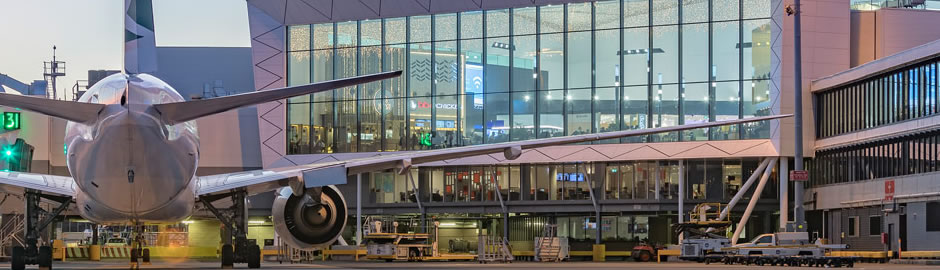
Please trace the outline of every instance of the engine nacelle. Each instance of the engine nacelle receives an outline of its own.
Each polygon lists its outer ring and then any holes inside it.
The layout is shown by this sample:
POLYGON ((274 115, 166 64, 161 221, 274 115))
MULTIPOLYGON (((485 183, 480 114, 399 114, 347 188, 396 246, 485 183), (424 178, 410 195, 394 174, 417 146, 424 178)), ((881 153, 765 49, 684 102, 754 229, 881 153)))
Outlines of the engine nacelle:
POLYGON ((310 202, 302 196, 294 196, 291 187, 284 187, 277 191, 278 195, 275 200, 272 209, 275 230, 280 238, 292 247, 306 250, 328 246, 338 238, 346 225, 347 213, 346 203, 340 191, 334 186, 323 186, 320 195, 320 204, 310 202))

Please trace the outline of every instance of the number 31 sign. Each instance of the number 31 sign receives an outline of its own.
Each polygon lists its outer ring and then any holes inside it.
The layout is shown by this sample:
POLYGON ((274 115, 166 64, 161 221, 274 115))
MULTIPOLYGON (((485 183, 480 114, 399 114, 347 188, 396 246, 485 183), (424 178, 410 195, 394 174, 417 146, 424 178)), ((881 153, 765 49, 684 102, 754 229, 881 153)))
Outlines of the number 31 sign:
POLYGON ((20 129, 20 112, 4 112, 1 120, 0 118, 0 123, 4 130, 16 130, 20 129))

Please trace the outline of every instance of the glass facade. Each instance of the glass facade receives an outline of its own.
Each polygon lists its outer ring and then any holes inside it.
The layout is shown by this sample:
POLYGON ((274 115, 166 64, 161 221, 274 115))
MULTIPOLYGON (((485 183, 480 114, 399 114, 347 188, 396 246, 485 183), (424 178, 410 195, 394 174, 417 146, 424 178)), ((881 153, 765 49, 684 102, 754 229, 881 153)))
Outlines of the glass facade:
POLYGON ((927 132, 833 149, 818 151, 812 163, 813 176, 810 183, 815 186, 850 182, 940 171, 940 131, 927 132))
POLYGON ((940 4, 935 1, 911 0, 851 0, 850 5, 852 10, 875 10, 883 8, 907 8, 933 10, 940 10, 940 4))
MULTIPOLYGON (((652 200, 657 199, 678 200, 679 161, 632 161, 604 163, 523 164, 519 165, 425 167, 410 170, 413 182, 405 175, 398 175, 394 172, 384 172, 370 173, 368 177, 371 191, 367 203, 416 203, 416 191, 423 202, 498 202, 500 194, 504 201, 590 200, 590 189, 594 188, 594 194, 600 200, 652 200)), ((730 199, 738 192, 744 181, 754 173, 760 162, 755 158, 741 159, 692 159, 686 161, 686 199, 694 200, 725 201, 730 199)), ((767 184, 760 198, 776 198, 778 185, 767 184)), ((776 182, 776 174, 772 175, 771 181, 776 182)))
MULTIPOLYGON (((670 126, 769 114, 770 30, 770 0, 615 0, 594 2, 307 25, 288 26, 287 81, 290 86, 385 71, 404 70, 403 77, 290 99, 288 103, 288 154, 420 150, 610 131, 670 126)), ((767 122, 622 139, 622 142, 658 142, 768 138, 770 133, 767 122)))
POLYGON ((939 57, 929 59, 872 77, 840 86, 815 94, 817 122, 816 130, 818 138, 825 138, 929 116, 940 114, 938 87, 940 80, 938 73, 939 57))

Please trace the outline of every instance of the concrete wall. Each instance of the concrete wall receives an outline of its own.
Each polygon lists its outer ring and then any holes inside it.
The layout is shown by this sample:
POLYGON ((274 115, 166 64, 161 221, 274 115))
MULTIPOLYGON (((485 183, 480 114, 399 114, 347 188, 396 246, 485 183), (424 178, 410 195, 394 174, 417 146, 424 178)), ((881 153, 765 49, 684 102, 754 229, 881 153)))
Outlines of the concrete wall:
MULTIPOLYGON (((838 224, 832 220, 826 221, 839 225, 832 227, 834 229, 829 236, 831 238, 840 238, 839 243, 849 245, 850 250, 856 250, 879 251, 884 250, 884 246, 881 242, 881 234, 870 235, 870 216, 879 216, 884 217, 880 207, 866 207, 864 208, 858 208, 844 209, 840 210, 841 214, 830 218, 839 220, 838 224), (854 236, 849 236, 849 217, 858 217, 858 233, 854 236)), ((882 226, 882 231, 885 229, 882 226)))
POLYGON ((936 241, 940 238, 940 232, 926 232, 926 202, 919 202, 917 203, 908 203, 905 210, 907 222, 907 243, 908 250, 916 250, 933 251, 940 250, 940 241, 936 241))
POLYGON ((808 201, 814 198, 813 193, 818 194, 814 203, 808 206, 808 210, 819 210, 882 205, 884 196, 884 181, 895 180, 895 200, 899 203, 907 203, 940 200, 940 187, 936 179, 940 179, 940 172, 928 173, 860 181, 848 183, 829 185, 807 189, 805 197, 808 201))
POLYGON ((940 39, 940 27, 928 27, 936 24, 940 17, 940 11, 931 10, 885 8, 873 11, 853 11, 851 15, 852 30, 851 35, 851 66, 854 67, 876 59, 882 58, 935 40, 940 39))
MULTIPOLYGON (((803 151, 806 156, 814 156, 813 145, 815 134, 813 100, 810 90, 810 85, 813 79, 833 74, 849 68, 850 60, 850 21, 849 0, 802 0, 801 4, 802 52, 803 128, 803 151)), ((795 60, 793 56, 794 46, 793 16, 786 16, 781 8, 777 10, 783 18, 783 35, 781 93, 780 99, 781 105, 781 113, 794 113, 794 68, 795 60)), ((782 155, 789 156, 793 155, 793 143, 795 135, 793 131, 795 119, 789 118, 781 121, 781 136, 779 141, 782 155)), ((793 1, 783 1, 788 5, 793 1)))

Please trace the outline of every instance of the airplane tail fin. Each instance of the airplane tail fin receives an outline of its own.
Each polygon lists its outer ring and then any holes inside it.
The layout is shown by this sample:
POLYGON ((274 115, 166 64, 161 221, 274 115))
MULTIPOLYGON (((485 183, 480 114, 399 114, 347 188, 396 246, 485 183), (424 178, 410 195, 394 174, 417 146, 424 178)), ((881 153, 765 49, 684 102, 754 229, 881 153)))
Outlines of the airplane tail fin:
POLYGON ((59 100, 3 93, 0 93, 0 105, 22 109, 60 118, 74 122, 87 123, 96 121, 99 113, 105 105, 99 104, 59 100))
POLYGON ((152 4, 152 0, 124 0, 124 7, 125 14, 124 18, 125 32, 124 55, 124 72, 131 74, 153 72, 157 70, 157 58, 156 54, 154 20, 152 4))
POLYGON ((160 112, 165 122, 171 125, 196 119, 202 117, 242 107, 264 103, 309 94, 371 82, 400 76, 402 71, 392 71, 329 81, 298 86, 253 92, 209 99, 170 103, 152 105, 156 110, 160 112))

